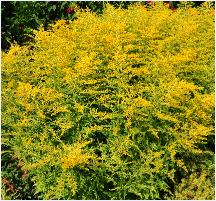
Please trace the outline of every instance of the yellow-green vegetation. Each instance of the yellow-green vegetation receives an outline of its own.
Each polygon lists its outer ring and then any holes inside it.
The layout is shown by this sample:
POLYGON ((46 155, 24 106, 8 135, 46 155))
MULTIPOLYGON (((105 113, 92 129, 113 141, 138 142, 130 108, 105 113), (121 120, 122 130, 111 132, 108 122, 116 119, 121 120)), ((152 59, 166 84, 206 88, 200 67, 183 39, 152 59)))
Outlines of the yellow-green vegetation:
POLYGON ((14 156, 23 164, 22 168, 32 177, 38 192, 42 193, 44 199, 192 199, 214 199, 214 118, 214 10, 207 2, 198 8, 182 8, 172 11, 158 2, 150 9, 138 4, 125 9, 115 9, 108 4, 103 14, 99 16, 89 11, 77 10, 78 19, 74 21, 59 20, 46 31, 42 29, 35 31, 35 42, 26 46, 13 45, 7 53, 2 53, 2 142, 11 148, 14 156), (204 186, 200 186, 199 180, 203 182, 204 186), (207 190, 212 192, 202 194, 207 190))
POLYGON ((196 173, 189 175, 191 176, 187 179, 183 179, 181 184, 179 185, 178 189, 175 193, 175 195, 174 199, 177 200, 189 200, 187 199, 196 200, 210 200, 214 198, 214 193, 215 191, 211 181, 207 176, 208 174, 204 172, 199 176, 197 176, 196 173))

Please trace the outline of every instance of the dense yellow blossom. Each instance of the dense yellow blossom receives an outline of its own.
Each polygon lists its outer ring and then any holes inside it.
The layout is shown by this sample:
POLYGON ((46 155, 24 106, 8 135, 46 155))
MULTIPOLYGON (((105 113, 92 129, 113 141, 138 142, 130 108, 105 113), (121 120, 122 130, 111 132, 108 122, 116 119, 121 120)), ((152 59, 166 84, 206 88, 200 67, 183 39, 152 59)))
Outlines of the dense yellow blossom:
POLYGON ((66 153, 65 156, 61 158, 62 166, 62 167, 66 169, 68 168, 72 168, 77 165, 84 165, 88 163, 89 159, 91 159, 95 158, 95 156, 84 153, 82 149, 88 142, 86 143, 77 143, 72 146, 64 146, 64 149, 66 153))
MULTIPOLYGON (((185 6, 173 11, 159 2, 147 7, 139 3, 131 6, 127 9, 116 9, 108 4, 102 15, 97 15, 89 11, 77 10, 77 19, 73 21, 58 20, 46 31, 42 28, 34 31, 35 41, 25 46, 13 45, 7 53, 2 53, 2 141, 11 148, 15 157, 22 161, 24 170, 31 174, 38 192, 43 193, 45 199, 162 199, 172 195, 176 198, 186 198, 188 192, 182 188, 187 184, 194 181, 198 188, 203 189, 197 183, 197 178, 204 180, 206 187, 211 186, 209 181, 205 176, 189 175, 194 171, 207 171, 212 161, 213 152, 212 150, 214 129, 214 9, 206 3, 201 8, 192 8, 185 6), (181 186, 177 187, 182 180, 181 186)), ((200 194, 196 192, 192 197, 199 198, 200 194)))

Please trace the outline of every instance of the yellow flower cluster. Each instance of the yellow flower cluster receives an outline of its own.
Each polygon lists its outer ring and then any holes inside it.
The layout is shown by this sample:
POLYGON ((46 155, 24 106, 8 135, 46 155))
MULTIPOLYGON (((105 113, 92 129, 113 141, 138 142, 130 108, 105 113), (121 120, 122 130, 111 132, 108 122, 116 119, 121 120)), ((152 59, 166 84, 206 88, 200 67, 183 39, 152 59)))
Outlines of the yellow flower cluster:
POLYGON ((65 144, 64 148, 65 152, 65 156, 61 158, 62 166, 64 169, 76 167, 74 166, 78 165, 83 165, 88 164, 89 159, 94 159, 95 157, 95 156, 84 153, 83 152, 82 148, 86 146, 89 142, 85 143, 81 142, 83 143, 77 143, 72 145, 74 146, 66 146, 65 144))
MULTIPOLYGON (((199 8, 179 8, 175 12, 158 2, 148 8, 139 3, 131 6, 127 9, 116 9, 108 4, 102 15, 97 15, 89 11, 77 11, 78 19, 69 22, 64 20, 57 21, 48 31, 41 29, 34 31, 35 37, 34 43, 24 46, 13 45, 7 53, 2 53, 2 130, 3 141, 12 148, 14 155, 25 164, 23 168, 31 172, 38 191, 43 193, 45 199, 130 199, 132 195, 139 199, 164 199, 159 196, 165 193, 169 194, 171 189, 169 180, 179 183, 178 172, 182 175, 189 174, 192 167, 197 168, 207 153, 211 153, 214 115, 214 21, 213 8, 204 6, 199 8), (192 155, 196 159, 193 165, 189 162, 192 155)), ((186 197, 177 193, 176 198, 186 197)), ((185 192, 181 188, 178 192, 185 192)))

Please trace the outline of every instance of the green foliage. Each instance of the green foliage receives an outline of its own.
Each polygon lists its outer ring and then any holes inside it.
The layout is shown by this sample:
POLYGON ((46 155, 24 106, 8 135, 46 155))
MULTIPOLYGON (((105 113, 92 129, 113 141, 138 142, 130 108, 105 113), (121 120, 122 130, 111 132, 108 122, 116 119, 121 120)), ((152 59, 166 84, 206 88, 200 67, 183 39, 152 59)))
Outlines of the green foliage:
POLYGON ((204 172, 203 171, 199 177, 196 173, 191 174, 189 178, 187 179, 182 179, 182 181, 174 195, 173 199, 178 200, 214 200, 215 196, 214 190, 215 191, 213 182, 212 181, 213 179, 208 178, 209 173, 204 172))
POLYGON ((75 12, 68 14, 66 9, 69 7, 73 8, 74 4, 70 2, 55 2, 49 1, 51 2, 45 1, 38 2, 30 1, 9 1, 7 2, 2 2, 2 6, 1 10, 2 16, 2 49, 8 49, 11 43, 15 41, 21 44, 31 41, 33 37, 32 34, 32 29, 36 29, 42 26, 48 29, 48 25, 58 19, 67 19, 72 20, 75 16, 75 12))
POLYGON ((60 20, 50 25, 48 30, 42 28, 33 31, 35 37, 33 42, 25 46, 14 44, 7 53, 2 53, 2 143, 9 147, 14 157, 22 163, 22 169, 31 177, 37 192, 44 199, 155 199, 178 198, 203 198, 212 199, 214 185, 210 176, 214 173, 214 141, 212 137, 214 133, 214 9, 205 5, 199 8, 184 7, 174 11, 159 3, 146 7, 139 3, 124 9, 116 9, 108 3, 102 15, 97 15, 89 10, 76 9, 77 19, 73 21, 60 20), (184 188, 189 185, 193 191, 191 196, 184 188), (200 178, 206 184, 202 187, 196 184, 200 178), (200 195, 206 187, 211 194, 200 195))
POLYGON ((1 179, 2 179, 1 183, 2 183, 1 195, 2 200, 12 200, 16 199, 23 200, 28 200, 39 199, 41 195, 35 193, 35 189, 33 186, 33 182, 31 181, 31 177, 24 171, 21 170, 22 165, 19 161, 18 159, 12 157, 10 152, 6 151, 4 151, 4 149, 8 150, 9 149, 3 146, 2 145, 2 150, 3 154, 1 156, 1 179))

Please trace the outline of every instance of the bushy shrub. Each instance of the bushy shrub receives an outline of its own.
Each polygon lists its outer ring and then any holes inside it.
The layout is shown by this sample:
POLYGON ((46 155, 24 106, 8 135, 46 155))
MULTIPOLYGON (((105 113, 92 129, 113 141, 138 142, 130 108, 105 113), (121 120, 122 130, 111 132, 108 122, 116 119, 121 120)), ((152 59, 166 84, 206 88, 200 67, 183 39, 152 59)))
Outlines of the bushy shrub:
MULTIPOLYGON (((3 50, 8 50, 13 42, 16 41, 18 44, 23 45, 31 41, 33 36, 32 29, 36 29, 41 26, 47 29, 49 24, 53 23, 56 20, 63 19, 67 20, 71 20, 76 19, 76 7, 85 9, 87 8, 94 12, 98 13, 102 13, 105 6, 105 2, 101 1, 73 1, 75 2, 67 1, 2 1, 1 4, 2 22, 1 31, 1 45, 3 50)), ((116 7, 126 8, 129 4, 133 4, 135 2, 121 1, 116 2, 109 2, 116 7)))
MULTIPOLYGON (((106 3, 103 1, 45 1, 2 1, 1 4, 2 21, 1 25, 1 42, 2 50, 8 50, 13 42, 16 41, 18 44, 23 45, 32 40, 33 35, 32 33, 32 29, 36 29, 42 26, 46 29, 48 28, 48 24, 52 23, 56 20, 62 19, 71 20, 76 19, 76 7, 83 9, 87 8, 94 12, 98 14, 102 14, 106 3)), ((170 1, 165 3, 169 8, 174 9, 178 7, 182 7, 186 8, 199 6, 203 1, 198 1, 194 2, 186 1, 182 2, 176 1, 170 1)), ((137 2, 131 1, 110 1, 109 3, 117 8, 125 8, 137 2)), ((155 2, 152 1, 142 1, 142 3, 151 7, 155 2)), ((209 5, 213 5, 215 2, 208 2, 209 5)))
MULTIPOLYGON (((155 4, 149 11, 143 6, 138 4, 130 7, 126 10, 116 9, 108 5, 101 17, 89 11, 83 12, 77 10, 78 19, 74 21, 59 20, 46 31, 42 29, 35 31, 35 42, 27 46, 13 45, 7 53, 2 53, 2 142, 11 148, 15 157, 23 164, 22 168, 34 180, 37 191, 43 195, 43 199, 163 199, 167 197, 178 196, 177 192, 183 192, 178 187, 180 182, 189 177, 193 179, 193 174, 203 174, 209 165, 214 166, 213 146, 214 122, 214 9, 203 5, 200 9, 190 8, 183 8, 173 11, 159 3, 155 4)), ((208 182, 212 177, 205 181, 213 187, 213 182, 208 182)), ((194 181, 189 178, 189 184, 194 181)))

